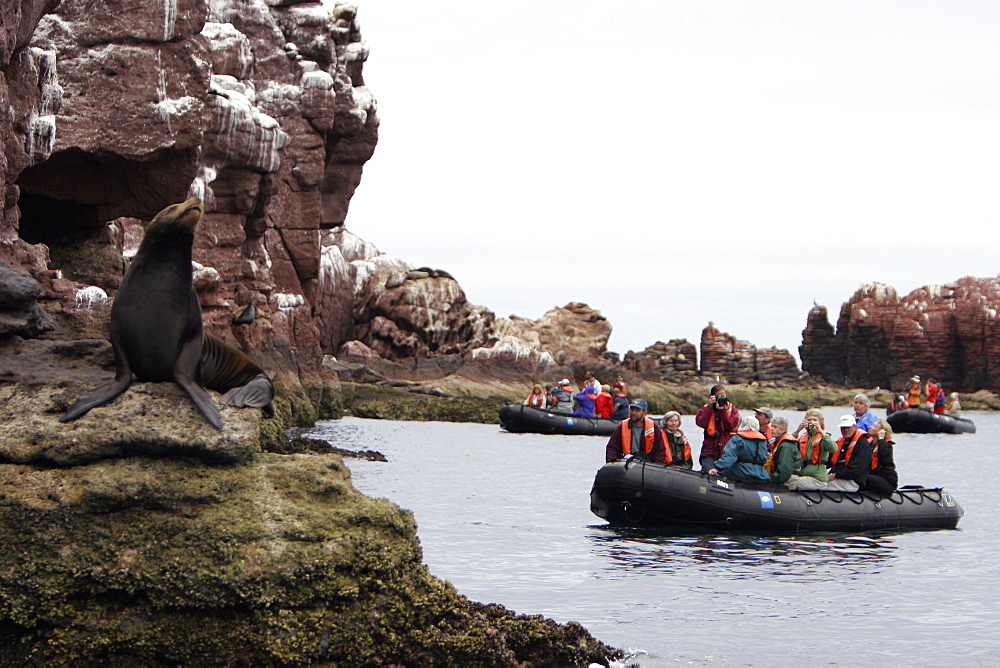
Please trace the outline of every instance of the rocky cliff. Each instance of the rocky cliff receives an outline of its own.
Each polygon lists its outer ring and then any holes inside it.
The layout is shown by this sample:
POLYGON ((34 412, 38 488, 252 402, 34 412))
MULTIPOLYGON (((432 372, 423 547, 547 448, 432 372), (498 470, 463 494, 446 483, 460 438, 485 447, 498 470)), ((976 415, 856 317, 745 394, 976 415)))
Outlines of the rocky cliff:
POLYGON ((934 378, 942 382, 948 391, 973 392, 981 389, 1000 390, 1000 279, 967 277, 942 286, 924 286, 901 298, 891 286, 875 283, 862 285, 841 308, 835 329, 829 322, 825 307, 817 306, 810 310, 800 349, 804 369, 831 382, 860 387, 878 386, 901 389, 912 374, 934 378))

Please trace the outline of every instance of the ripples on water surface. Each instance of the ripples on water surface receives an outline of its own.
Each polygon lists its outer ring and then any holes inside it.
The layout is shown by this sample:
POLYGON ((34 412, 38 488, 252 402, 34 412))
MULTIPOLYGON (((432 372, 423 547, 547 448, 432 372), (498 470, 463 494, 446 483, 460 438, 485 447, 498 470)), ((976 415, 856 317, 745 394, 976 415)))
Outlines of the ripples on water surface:
MULTIPOLYGON (((450 581, 472 600, 500 603, 522 614, 541 614, 562 622, 577 620, 610 645, 643 650, 634 660, 646 667, 681 663, 780 666, 821 665, 881 666, 885 665, 1000 666, 1000 606, 995 595, 1000 584, 1000 521, 987 478, 998 470, 995 440, 1000 414, 969 413, 977 423, 977 435, 899 435, 895 453, 901 484, 944 486, 966 510, 958 530, 900 533, 773 535, 672 533, 610 527, 589 512, 589 491, 602 460, 606 438, 509 434, 492 425, 380 421, 351 418, 320 423, 311 434, 347 449, 376 449, 387 455, 388 463, 348 460, 356 487, 370 496, 385 497, 414 512, 426 563, 434 575, 450 581)), ((690 415, 682 422, 697 451, 701 436, 690 415)), ((803 413, 776 411, 797 425, 803 413)), ((847 410, 825 409, 828 424, 847 410)))

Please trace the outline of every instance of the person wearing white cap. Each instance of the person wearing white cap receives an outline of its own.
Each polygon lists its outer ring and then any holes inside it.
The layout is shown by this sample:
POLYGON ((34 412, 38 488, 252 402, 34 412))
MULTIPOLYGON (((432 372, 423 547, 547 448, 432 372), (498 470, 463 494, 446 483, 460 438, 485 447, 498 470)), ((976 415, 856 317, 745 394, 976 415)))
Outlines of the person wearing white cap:
POLYGON ((573 391, 568 379, 562 379, 557 386, 551 391, 551 405, 550 412, 569 414, 573 412, 573 391))
POLYGON ((839 423, 842 436, 837 442, 838 448, 831 457, 831 467, 828 477, 827 489, 846 491, 855 491, 864 487, 871 468, 872 456, 872 440, 870 435, 862 429, 858 428, 853 415, 843 415, 839 423))

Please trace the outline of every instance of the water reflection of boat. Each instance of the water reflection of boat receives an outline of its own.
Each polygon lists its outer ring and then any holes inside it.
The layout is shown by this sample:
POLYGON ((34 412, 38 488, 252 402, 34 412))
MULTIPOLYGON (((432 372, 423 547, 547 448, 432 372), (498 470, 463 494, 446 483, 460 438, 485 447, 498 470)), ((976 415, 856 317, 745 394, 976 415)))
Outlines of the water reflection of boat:
POLYGON ((894 432, 921 433, 947 433, 951 434, 966 433, 976 433, 975 423, 969 419, 936 413, 925 409, 915 408, 906 408, 891 413, 886 418, 894 432))
POLYGON ((511 404, 501 407, 499 415, 501 427, 511 433, 530 433, 576 435, 595 435, 610 436, 621 420, 606 418, 585 418, 562 413, 557 413, 521 404, 511 404))
POLYGON ((802 531, 860 531, 884 529, 924 529, 955 528, 965 512, 949 493, 940 488, 904 487, 888 497, 869 492, 793 491, 778 485, 751 485, 674 467, 663 466, 633 459, 610 462, 598 470, 591 493, 591 511, 612 524, 625 525, 700 527, 725 530, 802 531))

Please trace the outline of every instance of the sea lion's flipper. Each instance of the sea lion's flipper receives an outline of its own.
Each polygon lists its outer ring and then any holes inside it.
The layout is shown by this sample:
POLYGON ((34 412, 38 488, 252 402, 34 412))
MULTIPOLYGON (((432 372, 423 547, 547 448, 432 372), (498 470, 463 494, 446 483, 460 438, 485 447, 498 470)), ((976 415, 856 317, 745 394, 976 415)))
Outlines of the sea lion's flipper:
POLYGON ((77 419, 93 408, 106 404, 121 394, 130 386, 133 376, 131 368, 123 350, 121 343, 113 333, 111 337, 116 366, 116 371, 114 379, 102 384, 73 403, 59 419, 60 423, 67 423, 77 419))
POLYGON ((124 392, 129 386, 131 382, 131 374, 123 381, 117 377, 99 386, 73 403, 59 419, 59 422, 64 423, 70 422, 82 416, 93 408, 106 404, 124 392))
POLYGON ((223 425, 220 411, 212 398, 196 379, 196 373, 199 368, 201 353, 201 337, 193 337, 183 345, 177 359, 174 370, 174 381, 185 391, 202 414, 211 425, 217 429, 221 430, 223 425))
POLYGON ((273 408, 270 404, 274 397, 274 391, 272 383, 266 375, 262 373, 257 375, 245 384, 231 389, 224 394, 220 400, 223 404, 236 407, 250 407, 264 409, 269 415, 273 415, 273 408))

